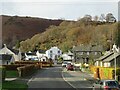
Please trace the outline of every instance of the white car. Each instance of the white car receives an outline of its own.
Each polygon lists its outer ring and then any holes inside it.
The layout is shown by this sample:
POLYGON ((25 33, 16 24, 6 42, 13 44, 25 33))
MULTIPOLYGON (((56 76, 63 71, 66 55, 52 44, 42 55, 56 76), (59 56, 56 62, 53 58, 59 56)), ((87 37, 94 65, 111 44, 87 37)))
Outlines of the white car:
POLYGON ((62 63, 62 67, 67 67, 67 64, 70 63, 71 65, 71 62, 68 62, 66 61, 62 63))

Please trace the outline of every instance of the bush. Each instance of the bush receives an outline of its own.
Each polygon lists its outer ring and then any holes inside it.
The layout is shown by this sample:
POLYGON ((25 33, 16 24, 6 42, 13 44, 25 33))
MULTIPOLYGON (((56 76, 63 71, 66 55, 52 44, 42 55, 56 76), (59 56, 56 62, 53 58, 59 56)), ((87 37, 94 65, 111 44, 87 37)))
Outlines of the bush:
POLYGON ((20 65, 14 64, 12 65, 3 65, 6 69, 7 70, 17 70, 17 67, 20 67, 25 65, 20 65))
POLYGON ((19 75, 19 77, 23 77, 33 74, 37 69, 35 65, 27 65, 25 66, 19 67, 17 68, 19 75))
POLYGON ((116 74, 119 75, 120 75, 120 69, 119 68, 116 70, 116 74))
POLYGON ((16 61, 15 64, 34 64, 39 63, 39 61, 16 61))

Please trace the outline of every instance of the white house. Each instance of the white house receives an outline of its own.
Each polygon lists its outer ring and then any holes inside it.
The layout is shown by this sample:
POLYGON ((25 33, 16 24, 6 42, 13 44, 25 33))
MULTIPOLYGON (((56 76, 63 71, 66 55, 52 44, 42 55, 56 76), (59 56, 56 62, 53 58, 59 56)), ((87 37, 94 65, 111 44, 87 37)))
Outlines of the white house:
POLYGON ((99 58, 95 60, 95 66, 108 67, 114 67, 115 57, 116 59, 116 64, 119 68, 120 64, 120 52, 118 47, 117 49, 117 47, 114 43, 112 50, 113 51, 109 51, 105 52, 105 54, 99 58))
POLYGON ((75 55, 73 53, 69 51, 68 53, 65 53, 60 56, 64 59, 62 60, 71 60, 71 61, 75 58, 73 56, 75 55))
POLYGON ((39 49, 36 53, 36 54, 38 57, 39 61, 47 61, 48 58, 47 57, 45 53, 40 51, 39 49))
POLYGON ((49 59, 55 60, 58 59, 59 56, 62 55, 62 51, 57 47, 53 46, 55 47, 52 47, 48 50, 46 51, 46 55, 48 58, 49 59))
POLYGON ((28 51, 30 52, 26 53, 25 54, 25 60, 39 60, 38 57, 35 52, 28 51))
POLYGON ((20 50, 18 51, 19 50, 9 49, 6 45, 5 43, 4 46, 1 50, 0 48, 0 55, 5 54, 9 55, 13 55, 13 61, 17 61, 21 60, 21 54, 20 50))

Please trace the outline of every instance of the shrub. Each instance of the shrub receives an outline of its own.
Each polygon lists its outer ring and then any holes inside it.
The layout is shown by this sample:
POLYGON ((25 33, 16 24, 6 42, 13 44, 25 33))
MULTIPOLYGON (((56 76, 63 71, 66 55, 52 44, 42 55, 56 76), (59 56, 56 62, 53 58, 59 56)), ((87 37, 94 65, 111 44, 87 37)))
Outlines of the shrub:
POLYGON ((17 68, 19 75, 19 77, 24 77, 32 74, 38 69, 34 66, 36 65, 28 65, 20 67, 17 68))
POLYGON ((116 74, 119 75, 120 75, 120 69, 119 67, 116 71, 116 74))
POLYGON ((6 69, 7 70, 17 70, 17 67, 20 67, 25 65, 20 65, 14 64, 12 65, 3 65, 6 69))
POLYGON ((39 61, 16 61, 15 64, 34 64, 39 63, 39 61))

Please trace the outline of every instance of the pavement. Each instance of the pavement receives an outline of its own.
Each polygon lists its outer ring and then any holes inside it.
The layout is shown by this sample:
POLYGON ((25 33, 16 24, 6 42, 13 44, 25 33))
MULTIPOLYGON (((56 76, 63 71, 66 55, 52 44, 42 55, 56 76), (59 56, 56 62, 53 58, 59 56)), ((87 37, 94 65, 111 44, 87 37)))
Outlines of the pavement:
POLYGON ((62 74, 63 77, 65 81, 69 84, 74 88, 82 90, 81 89, 85 90, 83 89, 92 89, 92 85, 94 81, 93 74, 91 74, 86 72, 76 71, 66 71, 66 69, 63 69, 62 74))

